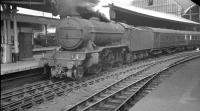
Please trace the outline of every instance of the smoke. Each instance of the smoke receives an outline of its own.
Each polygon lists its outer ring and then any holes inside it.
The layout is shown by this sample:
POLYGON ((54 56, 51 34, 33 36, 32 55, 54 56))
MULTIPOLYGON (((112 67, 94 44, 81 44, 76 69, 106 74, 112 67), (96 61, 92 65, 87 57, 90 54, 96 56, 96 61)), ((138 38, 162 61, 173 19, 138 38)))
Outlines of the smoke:
POLYGON ((90 6, 89 2, 85 2, 88 0, 56 0, 56 2, 54 1, 55 8, 60 16, 62 17, 69 16, 76 16, 81 15, 77 12, 76 8, 79 7, 90 7, 89 4, 90 6))
POLYGON ((53 2, 52 2, 54 6, 56 11, 60 16, 62 18, 66 17, 67 16, 81 16, 83 18, 89 19, 91 17, 98 17, 103 20, 105 21, 109 21, 108 20, 103 13, 100 13, 95 7, 101 2, 98 0, 53 0, 53 2))
POLYGON ((83 18, 90 19, 88 18, 94 17, 98 17, 103 21, 108 21, 110 20, 109 13, 109 7, 105 7, 103 6, 108 6, 108 4, 113 4, 111 3, 117 4, 130 5, 133 0, 51 0, 51 2, 53 5, 53 12, 56 12, 56 16, 58 13, 62 19, 63 18, 69 16, 81 16, 83 18))

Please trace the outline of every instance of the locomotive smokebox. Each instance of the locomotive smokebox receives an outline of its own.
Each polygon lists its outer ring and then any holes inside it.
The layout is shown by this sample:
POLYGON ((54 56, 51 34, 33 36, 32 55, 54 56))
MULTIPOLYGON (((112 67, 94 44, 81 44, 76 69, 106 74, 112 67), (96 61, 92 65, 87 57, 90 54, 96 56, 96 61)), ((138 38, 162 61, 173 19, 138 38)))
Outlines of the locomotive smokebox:
POLYGON ((69 17, 67 18, 61 19, 56 31, 57 33, 57 37, 58 41, 64 49, 69 50, 73 50, 79 48, 84 48, 88 43, 88 41, 91 41, 96 44, 95 45, 99 46, 103 46, 120 42, 124 34, 125 30, 123 26, 119 24, 115 23, 105 22, 101 22, 95 19, 90 20, 78 18, 79 17, 69 17))

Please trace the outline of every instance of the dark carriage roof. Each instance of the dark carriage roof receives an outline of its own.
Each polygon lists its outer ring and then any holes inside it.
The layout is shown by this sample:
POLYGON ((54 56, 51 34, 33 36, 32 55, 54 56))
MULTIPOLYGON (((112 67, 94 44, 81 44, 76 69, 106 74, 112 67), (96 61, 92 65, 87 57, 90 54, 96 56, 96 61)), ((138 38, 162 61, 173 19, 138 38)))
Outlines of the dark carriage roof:
POLYGON ((176 33, 189 34, 200 34, 200 32, 196 31, 189 31, 175 30, 170 29, 156 28, 144 26, 141 26, 136 28, 141 28, 142 29, 151 31, 155 32, 166 33, 176 33))

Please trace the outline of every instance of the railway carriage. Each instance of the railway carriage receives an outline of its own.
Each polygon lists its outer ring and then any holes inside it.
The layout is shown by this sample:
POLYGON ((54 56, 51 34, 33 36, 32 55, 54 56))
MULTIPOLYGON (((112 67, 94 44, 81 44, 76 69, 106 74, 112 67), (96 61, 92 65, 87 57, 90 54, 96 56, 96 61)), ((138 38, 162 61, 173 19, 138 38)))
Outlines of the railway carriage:
POLYGON ((140 47, 144 47, 144 48, 143 49, 147 48, 145 49, 151 49, 151 53, 155 53, 155 54, 159 53, 168 52, 168 53, 173 51, 180 50, 180 51, 185 49, 183 48, 187 45, 185 37, 186 37, 187 33, 188 32, 183 31, 168 29, 155 28, 149 27, 139 27, 142 29, 133 32, 133 36, 135 43, 133 43, 132 42, 133 46, 132 47, 136 49, 134 50, 138 50, 138 48, 134 45, 136 44, 141 45, 140 47), (139 40, 142 41, 146 41, 146 43, 137 43, 139 40), (145 31, 146 33, 143 32, 145 31), (145 47, 144 46, 147 46, 145 47))
POLYGON ((188 31, 187 40, 187 46, 188 46, 193 49, 198 48, 200 48, 200 32, 196 32, 188 31))
POLYGON ((77 17, 68 17, 61 20, 56 30, 58 43, 62 46, 61 50, 45 54, 45 56, 43 59, 44 64, 50 66, 51 70, 51 75, 58 77, 67 76, 76 79, 81 79, 84 74, 90 73, 94 74, 110 68, 114 66, 119 66, 125 63, 131 62, 151 56, 154 56, 160 54, 169 53, 191 49, 198 47, 200 43, 199 38, 200 32, 186 31, 173 30, 169 29, 164 29, 148 27, 134 27, 123 23, 107 22, 103 22, 95 18, 90 19, 90 20, 77 17))

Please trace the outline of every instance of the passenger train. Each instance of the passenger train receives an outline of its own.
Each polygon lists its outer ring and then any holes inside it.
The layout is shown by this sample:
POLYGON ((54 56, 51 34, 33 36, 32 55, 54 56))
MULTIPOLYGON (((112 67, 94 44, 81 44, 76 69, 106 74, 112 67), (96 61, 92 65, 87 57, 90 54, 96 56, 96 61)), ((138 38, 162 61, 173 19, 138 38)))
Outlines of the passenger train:
POLYGON ((61 77, 65 76, 70 77, 76 79, 80 79, 88 73, 95 74, 108 69, 115 66, 118 66, 141 59, 162 54, 177 52, 188 50, 192 50, 200 47, 200 32, 190 31, 186 31, 167 29, 155 28, 143 26, 144 27, 135 27, 124 23, 108 22, 103 22, 96 18, 87 19, 83 19, 79 17, 68 17, 60 20, 60 22, 56 30, 56 37, 58 42, 62 48, 58 51, 50 52, 45 54, 44 58, 42 59, 43 63, 51 68, 51 76, 56 77, 61 77))

